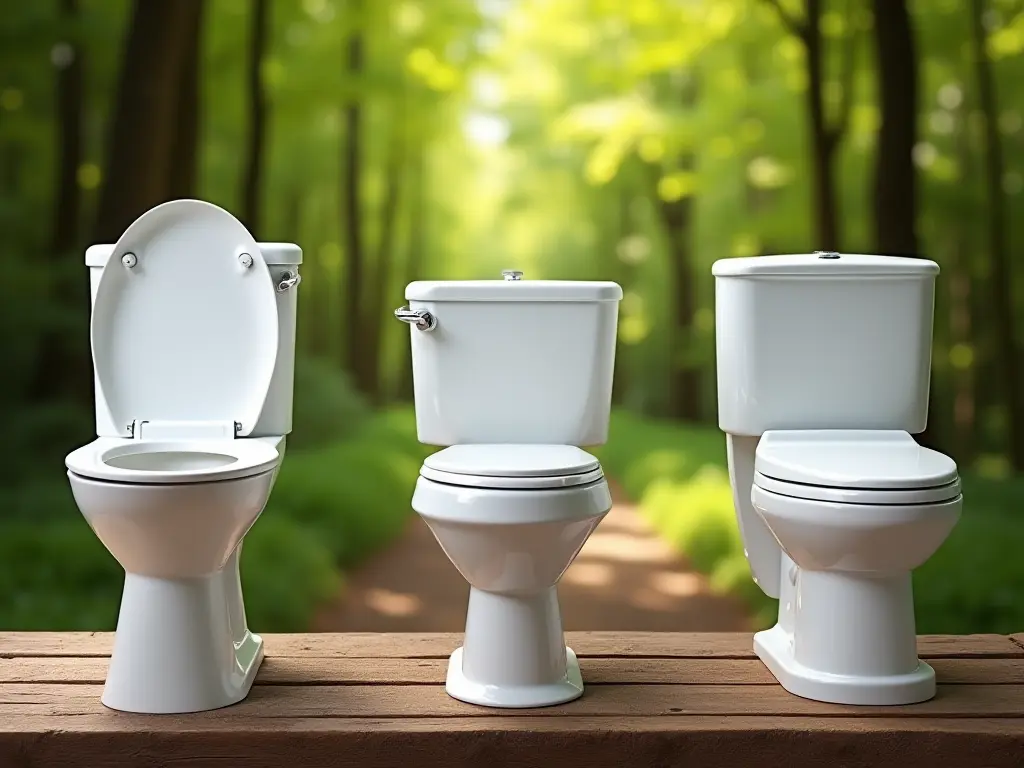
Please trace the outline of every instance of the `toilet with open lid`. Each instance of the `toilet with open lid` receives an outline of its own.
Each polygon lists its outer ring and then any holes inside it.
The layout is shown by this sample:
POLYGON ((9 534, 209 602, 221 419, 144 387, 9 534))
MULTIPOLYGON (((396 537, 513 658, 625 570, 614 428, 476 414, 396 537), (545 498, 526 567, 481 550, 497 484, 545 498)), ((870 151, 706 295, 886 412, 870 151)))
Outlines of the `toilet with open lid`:
POLYGON ((620 286, 607 282, 522 280, 519 272, 506 272, 503 280, 413 282, 406 288, 407 306, 395 311, 397 318, 411 325, 414 388, 418 436, 423 443, 445 447, 424 461, 411 503, 470 587, 464 643, 450 659, 446 688, 452 697, 475 704, 512 708, 545 706, 566 702, 582 695, 583 684, 575 654, 565 646, 556 584, 612 504, 599 461, 580 447, 603 444, 607 439, 620 286))
POLYGON ((86 520, 127 573, 103 703, 112 708, 137 712, 191 712, 222 707, 245 698, 263 655, 262 639, 247 628, 238 569, 242 538, 267 504, 291 425, 296 290, 301 251, 291 244, 257 244, 242 224, 224 210, 199 200, 177 200, 157 206, 133 222, 114 246, 93 246, 86 255, 92 271, 93 307, 90 331, 96 382, 97 440, 67 455, 66 464, 74 496, 86 520))
POLYGON ((936 263, 924 259, 827 253, 729 259, 715 262, 719 427, 726 433, 730 480, 745 552, 755 581, 769 597, 780 598, 778 624, 754 636, 754 651, 788 691, 807 698, 846 704, 909 704, 935 695, 935 671, 917 657, 911 573, 939 548, 959 519, 962 503, 957 467, 951 458, 918 444, 913 435, 924 431, 927 419, 936 263))

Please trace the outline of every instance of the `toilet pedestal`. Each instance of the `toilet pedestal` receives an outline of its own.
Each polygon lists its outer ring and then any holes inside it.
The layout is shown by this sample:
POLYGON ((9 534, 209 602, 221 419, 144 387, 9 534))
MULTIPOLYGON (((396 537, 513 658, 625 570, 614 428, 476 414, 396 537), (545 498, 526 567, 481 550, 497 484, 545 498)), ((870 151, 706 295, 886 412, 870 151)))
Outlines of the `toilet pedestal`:
POLYGON ((102 702, 108 708, 129 712, 162 714, 198 712, 224 707, 242 701, 249 691, 264 655, 262 637, 247 630, 238 569, 239 546, 221 571, 207 576, 184 579, 165 579, 126 573, 118 624, 102 702))
POLYGON ((453 653, 450 660, 446 685, 447 692, 454 698, 477 705, 511 708, 544 707, 568 702, 582 695, 583 685, 578 662, 573 651, 565 646, 556 588, 552 587, 538 593, 522 595, 497 594, 471 588, 464 645, 453 653))
POLYGON ((779 622, 774 628, 754 635, 754 651, 788 692, 822 702, 857 705, 895 705, 916 703, 932 698, 936 692, 934 670, 917 657, 911 574, 875 574, 802 570, 783 554, 779 622))

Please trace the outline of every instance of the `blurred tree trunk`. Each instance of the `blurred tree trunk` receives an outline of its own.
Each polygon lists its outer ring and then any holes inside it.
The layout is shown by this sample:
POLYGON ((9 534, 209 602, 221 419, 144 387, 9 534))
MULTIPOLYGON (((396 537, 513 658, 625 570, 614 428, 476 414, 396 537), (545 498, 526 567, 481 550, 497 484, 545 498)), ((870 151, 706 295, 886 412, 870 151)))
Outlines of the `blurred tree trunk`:
MULTIPOLYGON (((815 249, 840 250, 839 208, 835 182, 835 156, 848 123, 855 62, 854 58, 856 39, 854 30, 847 30, 844 40, 840 101, 835 120, 830 122, 826 114, 824 97, 826 85, 825 76, 824 40, 820 28, 823 0, 806 0, 804 19, 797 19, 782 7, 780 0, 765 0, 774 6, 784 26, 804 44, 806 55, 808 82, 806 93, 812 160, 812 202, 815 226, 815 249)), ((845 16, 848 21, 851 15, 848 1, 845 16)))
MULTIPOLYGON (((962 466, 971 466, 976 454, 977 412, 976 382, 978 377, 979 356, 974 332, 977 297, 972 272, 969 230, 961 220, 957 219, 950 223, 953 229, 952 250, 947 281, 949 300, 949 336, 954 349, 966 350, 966 360, 962 354, 951 354, 953 389, 952 437, 953 457, 962 466)), ((965 125, 967 111, 962 105, 957 111, 955 127, 956 154, 964 178, 973 178, 973 158, 969 135, 965 125)))
POLYGON ((405 161, 404 111, 400 108, 395 116, 393 134, 390 142, 384 175, 384 193, 381 206, 379 236, 372 281, 368 297, 367 313, 364 319, 367 331, 365 344, 366 354, 366 391, 372 401, 379 404, 385 399, 381 379, 381 362, 383 354, 384 323, 395 322, 386 306, 388 288, 391 276, 391 265, 394 255, 398 214, 405 161))
MULTIPOLYGON (((670 290, 668 334, 669 364, 669 391, 668 408, 670 417, 698 422, 701 417, 702 374, 693 354, 696 346, 695 319, 697 307, 697 282, 693 262, 693 220, 694 198, 691 190, 674 200, 666 200, 658 193, 656 176, 654 193, 657 208, 665 233, 669 258, 670 290)), ((697 100, 697 85, 693 74, 689 73, 682 84, 679 96, 682 107, 692 110, 697 100)), ((695 158, 691 152, 679 158, 678 169, 683 172, 693 173, 695 158)))
MULTIPOLYGON (((622 258, 622 248, 626 246, 632 233, 631 198, 630 188, 624 179, 619 179, 614 202, 616 208, 608 251, 611 264, 611 274, 620 284, 624 292, 628 290, 632 280, 633 267, 631 262, 622 258)), ((628 386, 627 367, 624 363, 625 346, 620 333, 616 340, 616 363, 613 371, 612 404, 616 406, 622 405, 626 400, 626 391, 628 386)), ((620 324, 622 322, 620 305, 620 324)))
POLYGON ((906 0, 873 0, 874 20, 881 122, 878 134, 873 192, 875 250, 880 254, 915 256, 920 255, 916 229, 917 217, 916 173, 913 162, 913 148, 916 142, 916 127, 918 100, 917 53, 906 0))
POLYGON ((365 327, 363 322, 364 260, 364 241, 362 227, 361 193, 363 170, 362 111, 360 84, 364 68, 364 43, 362 1, 352 3, 356 16, 356 24, 349 38, 347 48, 347 73, 349 84, 349 92, 343 112, 345 126, 342 151, 341 200, 342 240, 348 267, 344 289, 343 325, 347 338, 342 340, 347 357, 346 363, 358 390, 366 394, 365 327))
POLYGON ((991 268, 990 281, 991 325, 996 341, 996 357, 1002 370, 1003 386, 1008 415, 1009 457, 1015 471, 1024 471, 1024 393, 1020 376, 1020 362, 1015 336, 1015 315, 1013 307, 1013 275, 1011 269, 1007 231, 1006 207, 1002 187, 1004 160, 997 122, 999 114, 993 74, 986 48, 986 34, 983 21, 985 0, 970 0, 970 26, 979 106, 984 116, 984 151, 985 185, 987 193, 987 225, 991 268))
MULTIPOLYGON (((54 62, 57 68, 56 89, 57 115, 57 159, 56 202, 52 229, 51 258, 58 259, 72 251, 79 245, 80 190, 77 179, 78 170, 82 160, 83 60, 82 46, 77 42, 59 44, 54 62)), ((78 0, 60 0, 61 19, 70 25, 78 20, 78 0)))
POLYGON ((262 81, 262 66, 266 50, 269 8, 269 0, 254 0, 250 17, 251 21, 247 68, 247 80, 249 104, 248 127, 244 173, 242 181, 242 221, 257 240, 260 236, 262 223, 260 214, 262 186, 262 175, 267 113, 266 96, 262 81))
MULTIPOLYGON (((874 247, 876 254, 918 256, 916 174, 913 161, 918 103, 918 64, 914 37, 908 10, 905 0, 873 0, 874 26, 881 122, 878 134, 873 189, 874 247)), ((938 414, 945 412, 933 372, 930 388, 927 429, 918 437, 922 443, 937 450, 948 450, 941 438, 943 431, 938 414)))
MULTIPOLYGON (((82 280, 79 230, 80 224, 81 198, 77 175, 82 159, 83 80, 84 76, 83 48, 76 33, 71 39, 58 42, 53 51, 53 61, 56 71, 55 94, 57 117, 55 129, 57 166, 55 180, 54 205, 46 275, 48 282, 46 298, 59 308, 48 313, 54 320, 39 339, 39 354, 33 373, 31 396, 36 402, 46 402, 62 395, 68 395, 82 403, 87 403, 92 396, 90 360, 79 336, 78 313, 89 304, 88 284, 82 280)), ((60 0, 61 23, 71 29, 79 19, 78 0, 60 0)))
POLYGON ((199 151, 201 43, 204 12, 204 0, 189 2, 184 54, 178 87, 177 116, 177 130, 171 150, 171 158, 168 199, 188 199, 196 196, 199 151))
POLYGON ((100 197, 93 238, 95 242, 115 242, 131 222, 148 209, 168 199, 170 195, 174 144, 178 126, 176 116, 180 83, 195 17, 200 0, 176 0, 172 3, 136 0, 122 57, 118 87, 108 139, 106 177, 100 197))
MULTIPOLYGON (((408 243, 404 279, 406 284, 420 279, 427 248, 426 204, 427 186, 425 149, 423 139, 417 139, 411 148, 410 177, 408 184, 409 203, 408 207, 409 213, 408 243)), ((407 331, 404 335, 403 348, 407 351, 402 355, 398 381, 397 396, 401 401, 412 402, 414 395, 410 344, 411 336, 407 331)))

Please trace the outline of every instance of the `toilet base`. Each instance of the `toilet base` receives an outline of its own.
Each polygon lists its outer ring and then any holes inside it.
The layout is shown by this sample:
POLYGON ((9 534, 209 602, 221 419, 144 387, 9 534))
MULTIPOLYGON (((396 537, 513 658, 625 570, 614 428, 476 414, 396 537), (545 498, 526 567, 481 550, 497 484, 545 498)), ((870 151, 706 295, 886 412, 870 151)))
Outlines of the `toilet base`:
POLYGON ((119 711, 153 714, 178 714, 213 710, 240 702, 247 696, 264 656, 264 640, 243 625, 232 626, 232 618, 244 620, 237 575, 232 568, 209 576, 189 579, 164 579, 127 574, 112 654, 102 699, 103 705, 119 711))
POLYGON ((528 708, 552 706, 575 700, 582 695, 584 688, 579 663, 573 651, 566 646, 566 674, 563 679, 551 683, 527 685, 496 685, 476 682, 467 678, 463 671, 463 647, 454 650, 450 658, 446 682, 446 692, 454 698, 467 703, 498 708, 528 708))
POLYGON ((916 669, 907 674, 877 676, 836 675, 808 668, 794 658, 792 636, 777 625, 771 629, 754 634, 754 651, 784 689, 797 696, 823 702, 853 705, 901 705, 922 702, 934 697, 936 690, 935 671, 927 664, 920 660, 916 669))

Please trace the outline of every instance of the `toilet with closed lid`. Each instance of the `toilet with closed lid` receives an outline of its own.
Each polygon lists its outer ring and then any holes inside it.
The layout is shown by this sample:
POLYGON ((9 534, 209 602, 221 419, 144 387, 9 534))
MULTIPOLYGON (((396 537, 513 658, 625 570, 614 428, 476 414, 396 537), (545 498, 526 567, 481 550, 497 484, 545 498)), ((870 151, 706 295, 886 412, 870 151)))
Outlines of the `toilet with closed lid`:
POLYGON ((258 244, 234 217, 216 206, 196 200, 177 200, 157 206, 132 223, 115 245, 92 246, 85 256, 91 272, 93 308, 90 328, 96 384, 97 440, 69 454, 65 462, 76 502, 90 526, 127 573, 103 700, 112 709, 146 713, 181 713, 213 709, 241 701, 248 692, 263 655, 263 640, 247 628, 238 567, 242 539, 267 504, 284 451, 285 437, 291 430, 296 298, 301 250, 292 244, 258 244))
POLYGON ((962 503, 957 467, 951 458, 918 444, 912 436, 925 430, 928 407, 935 264, 924 259, 840 254, 810 254, 732 259, 715 262, 719 424, 726 433, 730 478, 745 551, 756 584, 780 601, 778 624, 754 637, 754 651, 787 690, 803 697, 836 703, 874 705, 907 704, 931 698, 935 692, 935 671, 917 657, 911 573, 939 548, 959 519, 962 503))
POLYGON ((599 461, 580 447, 603 444, 607 437, 618 308, 622 293, 617 284, 604 282, 520 280, 520 273, 506 273, 505 280, 411 283, 405 292, 409 305, 396 311, 396 316, 411 325, 415 402, 419 440, 445 448, 424 460, 411 503, 470 586, 464 643, 450 659, 446 687, 452 697, 471 703, 497 707, 536 707, 563 703, 582 695, 583 684, 575 654, 565 646, 556 584, 612 504, 599 461))

